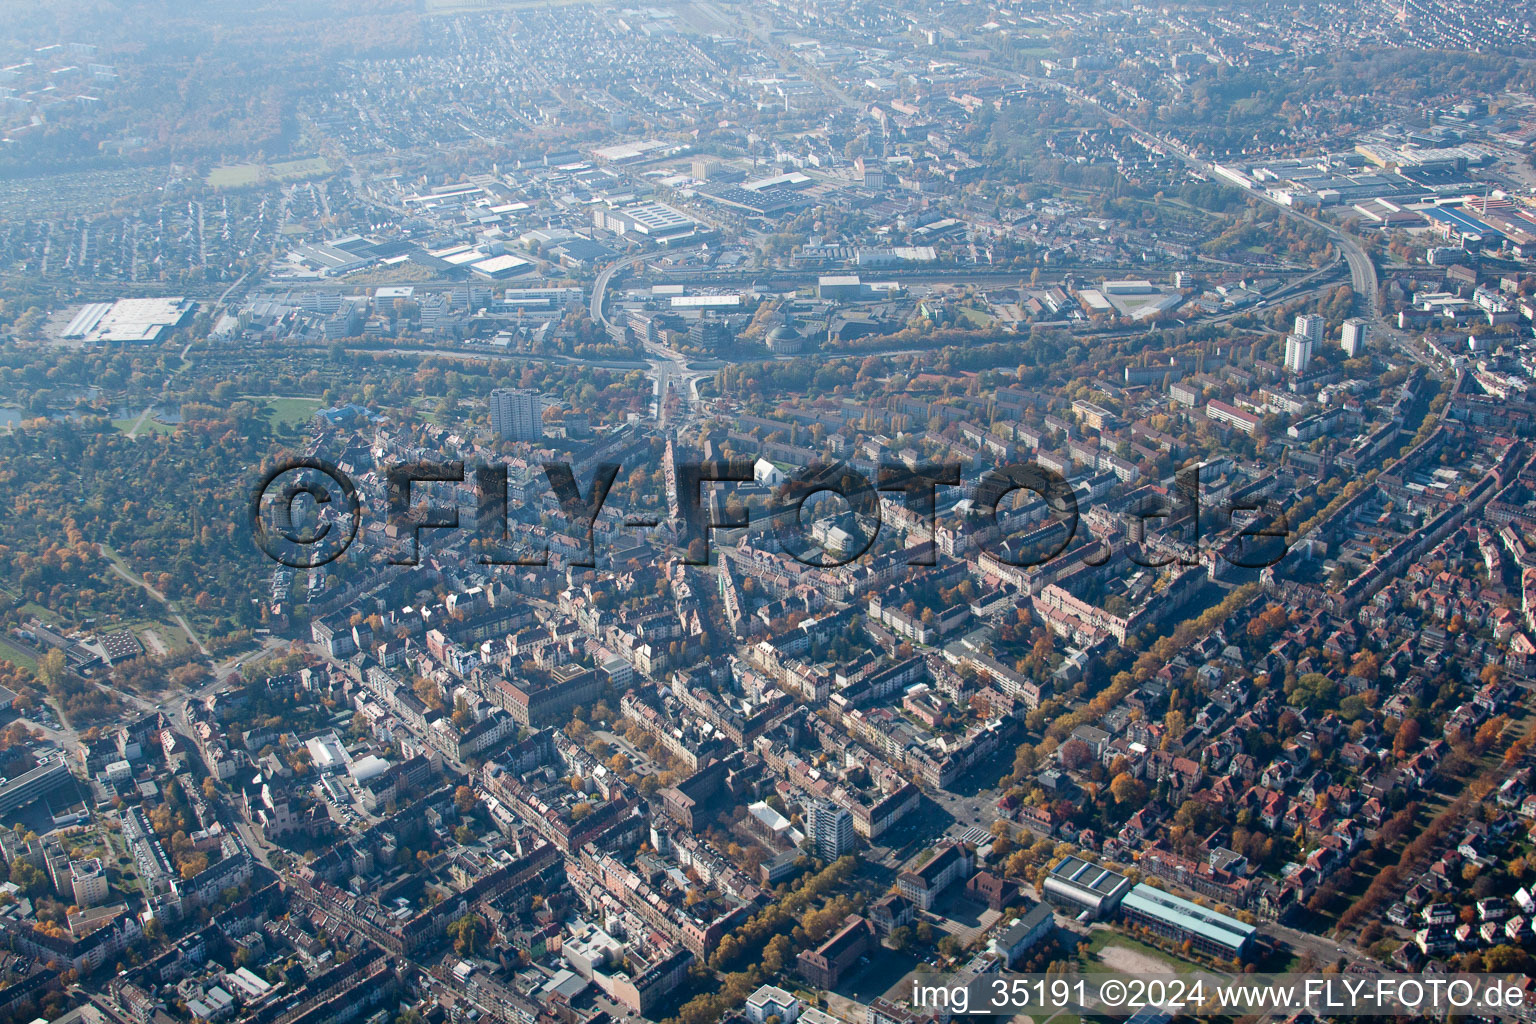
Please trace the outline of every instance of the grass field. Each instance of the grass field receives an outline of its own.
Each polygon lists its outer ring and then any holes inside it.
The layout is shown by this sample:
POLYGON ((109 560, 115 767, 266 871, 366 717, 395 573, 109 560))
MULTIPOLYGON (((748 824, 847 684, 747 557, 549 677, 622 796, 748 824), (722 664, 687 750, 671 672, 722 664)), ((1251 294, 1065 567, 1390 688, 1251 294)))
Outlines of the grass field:
POLYGON ((305 159, 267 164, 246 163, 215 168, 206 176, 206 183, 211 187, 232 188, 247 187, 260 183, 264 178, 280 181, 295 180, 327 174, 333 169, 323 156, 305 159))
POLYGON ((436 425, 441 426, 436 410, 439 399, 423 397, 412 398, 411 404, 421 418, 426 422, 436 425))
POLYGON ((4 640, 0 638, 0 660, 6 660, 30 672, 35 672, 37 665, 36 659, 4 640))
POLYGON ((213 187, 245 187, 257 184, 261 180, 262 164, 241 164, 216 168, 207 175, 206 183, 213 187))
MULTIPOLYGON (((162 423, 151 416, 144 419, 143 423, 139 427, 139 435, 150 432, 167 433, 174 433, 176 426, 171 424, 162 423)), ((132 429, 138 418, 112 420, 111 425, 116 429, 125 433, 132 429)))
POLYGON ((156 653, 153 644, 145 638, 144 634, 153 630, 169 653, 176 653, 190 646, 190 642, 181 627, 166 619, 148 618, 123 623, 114 628, 131 630, 148 653, 152 655, 156 653))
POLYGON ((332 169, 325 157, 316 157, 305 159, 268 164, 267 171, 276 180, 291 180, 328 174, 332 169))
POLYGON ((34 616, 47 623, 55 624, 61 621, 58 615, 47 608, 35 602, 29 601, 20 605, 17 610, 24 616, 34 616))
POLYGON ((268 418, 270 422, 291 426, 299 425, 306 422, 314 416, 315 412, 326 405, 324 399, 299 396, 269 396, 241 395, 242 398, 265 404, 269 411, 268 418))

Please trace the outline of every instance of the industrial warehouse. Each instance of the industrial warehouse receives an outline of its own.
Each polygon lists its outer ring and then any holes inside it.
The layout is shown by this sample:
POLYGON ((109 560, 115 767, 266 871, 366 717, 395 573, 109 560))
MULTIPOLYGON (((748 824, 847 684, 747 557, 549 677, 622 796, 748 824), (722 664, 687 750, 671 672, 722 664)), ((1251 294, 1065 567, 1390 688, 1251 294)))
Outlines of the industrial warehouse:
POLYGON ((198 305, 192 300, 179 297, 120 299, 114 302, 89 304, 80 309, 65 328, 62 337, 67 340, 80 340, 90 343, 153 344, 162 340, 172 331, 188 322, 198 305))

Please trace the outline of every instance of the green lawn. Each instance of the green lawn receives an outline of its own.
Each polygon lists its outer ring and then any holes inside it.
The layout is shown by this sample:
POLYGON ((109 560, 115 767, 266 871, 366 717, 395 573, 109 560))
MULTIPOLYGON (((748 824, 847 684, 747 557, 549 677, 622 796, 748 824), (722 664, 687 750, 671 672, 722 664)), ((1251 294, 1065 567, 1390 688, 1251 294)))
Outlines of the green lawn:
POLYGON ((249 163, 216 168, 207 175, 206 182, 211 187, 243 187, 257 184, 261 178, 263 167, 258 164, 249 163))
MULTIPOLYGON (((174 433, 177 428, 176 425, 163 423, 151 416, 145 418, 139 428, 139 435, 152 432, 165 433, 174 433)), ((120 419, 111 421, 111 425, 120 432, 126 433, 131 430, 138 421, 137 417, 130 419, 120 419)))
POLYGON ((35 672, 37 668, 36 659, 4 640, 0 639, 0 660, 7 660, 30 672, 35 672))
MULTIPOLYGON (((176 653, 188 647, 190 642, 181 627, 169 619, 146 616, 119 620, 103 625, 103 632, 116 632, 120 630, 127 630, 133 633, 143 647, 146 656, 154 657, 157 653, 151 644, 147 642, 142 634, 153 629, 169 652, 176 653)), ((145 597, 151 602, 153 608, 164 608, 146 593, 145 597)))
POLYGON ((154 647, 142 636, 145 632, 153 630, 167 649, 174 654, 190 646, 190 642, 181 627, 172 622, 156 619, 151 619, 125 624, 121 627, 131 630, 139 640, 148 655, 154 656, 154 647))
POLYGON ((20 605, 17 610, 24 616, 34 616, 48 624, 56 624, 61 621, 58 615, 47 608, 35 602, 29 601, 20 605))
POLYGON ((273 178, 285 180, 328 174, 332 168, 324 156, 305 159, 273 163, 266 168, 273 178))
POLYGON ((298 396, 269 396, 243 395, 239 397, 265 404, 269 411, 268 418, 271 422, 288 426, 294 426, 302 424, 313 418, 315 412, 326 405, 324 399, 298 396))
POLYGON ((436 411, 440 398, 418 397, 411 400, 411 405, 422 420, 436 426, 444 426, 436 411))
POLYGON ((299 179, 329 174, 333 168, 323 156, 303 159, 267 164, 248 163, 224 166, 213 169, 205 179, 208 186, 228 188, 246 187, 260 183, 265 178, 281 181, 299 179))

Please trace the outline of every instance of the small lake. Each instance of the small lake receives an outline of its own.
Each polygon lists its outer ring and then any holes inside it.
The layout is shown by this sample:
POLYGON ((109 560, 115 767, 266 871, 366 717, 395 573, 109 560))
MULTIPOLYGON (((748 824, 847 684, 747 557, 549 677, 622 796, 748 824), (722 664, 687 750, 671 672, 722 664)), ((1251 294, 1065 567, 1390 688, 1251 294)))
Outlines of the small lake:
MULTIPOLYGON (((106 413, 108 419, 135 421, 146 409, 150 409, 150 418, 163 424, 176 425, 184 422, 179 405, 163 404, 146 405, 142 404, 119 404, 106 413)), ((10 429, 20 425, 26 419, 33 418, 18 406, 0 406, 0 429, 10 429)), ((101 411, 73 409, 66 411, 56 411, 49 414, 49 418, 58 421, 68 420, 78 422, 88 416, 105 415, 101 411)))

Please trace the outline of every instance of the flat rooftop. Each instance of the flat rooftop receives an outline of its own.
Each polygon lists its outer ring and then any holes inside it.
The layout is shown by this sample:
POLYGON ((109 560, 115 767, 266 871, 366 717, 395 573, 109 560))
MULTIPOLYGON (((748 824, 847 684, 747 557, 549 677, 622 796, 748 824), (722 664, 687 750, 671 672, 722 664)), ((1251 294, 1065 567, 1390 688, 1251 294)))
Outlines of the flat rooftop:
POLYGON ((1060 881, 1069 883, 1074 887, 1087 890, 1102 896, 1109 896, 1129 884, 1129 880, 1123 875, 1104 867, 1087 862, 1077 857, 1068 856, 1051 871, 1050 876, 1060 881))
POLYGON ((132 342, 149 343, 157 341, 170 330, 182 324, 196 306, 195 302, 180 296, 173 297, 120 299, 112 303, 99 303, 86 306, 73 317, 63 333, 64 338, 98 342, 132 342))
POLYGON ((1257 928, 1235 919, 1143 883, 1137 885, 1122 900, 1122 910, 1136 912, 1169 923, 1189 933, 1199 935, 1213 942, 1234 950, 1239 950, 1257 934, 1257 928))

